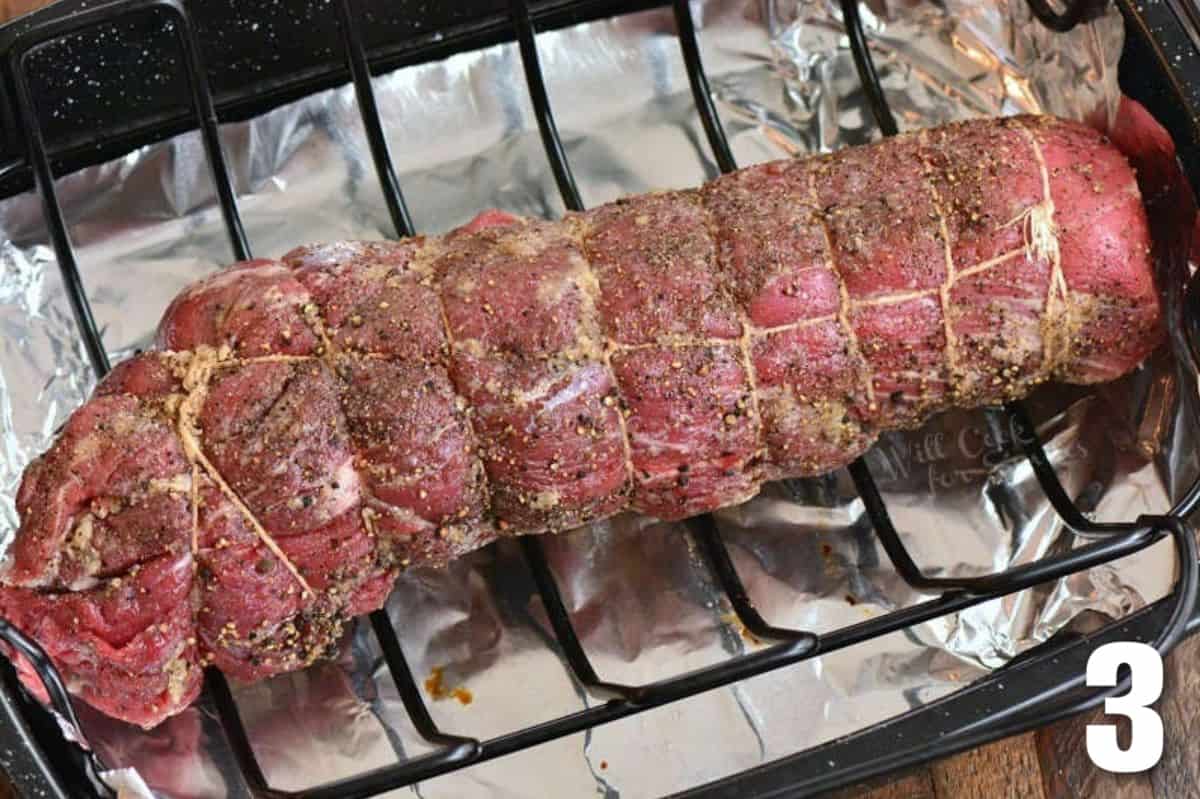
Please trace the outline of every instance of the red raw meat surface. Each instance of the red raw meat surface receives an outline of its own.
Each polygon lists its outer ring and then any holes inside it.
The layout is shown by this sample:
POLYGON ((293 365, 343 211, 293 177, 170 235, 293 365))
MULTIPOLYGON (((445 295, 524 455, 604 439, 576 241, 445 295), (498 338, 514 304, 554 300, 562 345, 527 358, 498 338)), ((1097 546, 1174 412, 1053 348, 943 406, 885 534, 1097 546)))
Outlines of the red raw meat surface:
MULTIPOLYGON (((1050 379, 1097 383, 1132 370, 1164 337, 1147 224, 1134 173, 1119 151, 1091 129, 1057 119, 1022 117, 952 125, 826 156, 754 166, 696 189, 633 197, 549 223, 490 211, 448 236, 317 245, 232 267, 189 287, 166 311, 157 348, 119 365, 26 472, 16 503, 23 522, 0 575, 0 614, 37 640, 81 697, 108 715, 150 727, 193 701, 206 664, 246 681, 302 667, 334 650, 347 620, 381 606, 399 569, 446 562, 499 537, 565 530, 630 509, 672 520, 743 501, 766 480, 828 472, 856 458, 885 430, 920 424, 936 411, 1007 401, 1050 379)), ((1153 173, 1161 143, 1127 111, 1120 131, 1153 173)))

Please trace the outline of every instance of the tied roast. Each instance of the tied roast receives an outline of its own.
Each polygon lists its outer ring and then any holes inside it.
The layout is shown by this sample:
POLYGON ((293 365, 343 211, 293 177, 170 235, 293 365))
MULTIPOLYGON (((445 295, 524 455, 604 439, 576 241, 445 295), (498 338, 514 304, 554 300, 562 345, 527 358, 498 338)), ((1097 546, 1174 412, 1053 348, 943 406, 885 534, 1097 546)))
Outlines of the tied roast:
MULTIPOLYGON (((244 681, 300 668, 333 650, 348 619, 381 606, 399 569, 445 561, 505 536, 565 530, 627 510, 673 520, 746 500, 767 480, 828 472, 862 454, 883 430, 915 426, 942 408, 980 406, 1022 396, 1044 380, 1091 384, 1133 369, 1164 337, 1147 224, 1132 170, 1120 152, 1089 127, 1052 118, 1020 117, 956 124, 837 153, 746 168, 696 189, 635 196, 551 223, 490 212, 446 236, 305 246, 277 260, 240 263, 191 286, 172 303, 161 324, 157 347, 117 366, 25 474, 17 502, 22 521, 0 579, 0 614, 41 643, 78 695, 107 714, 150 727, 194 701, 206 664, 244 681)), ((22 661, 27 685, 40 685, 22 661)))

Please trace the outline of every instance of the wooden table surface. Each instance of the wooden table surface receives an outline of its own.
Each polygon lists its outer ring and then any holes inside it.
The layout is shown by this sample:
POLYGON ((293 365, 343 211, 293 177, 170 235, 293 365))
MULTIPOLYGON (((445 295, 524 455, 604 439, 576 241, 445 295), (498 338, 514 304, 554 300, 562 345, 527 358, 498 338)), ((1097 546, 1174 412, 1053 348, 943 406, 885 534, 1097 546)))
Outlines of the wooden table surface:
MULTIPOLYGON (((839 792, 829 799, 1100 799, 1200 799, 1200 636, 1183 642, 1166 662, 1164 696, 1155 706, 1164 721, 1164 755, 1159 764, 1147 773, 1117 776, 1095 768, 1088 759, 1084 745, 1085 725, 1102 717, 1102 710, 960 754, 919 769, 839 792)), ((1127 730, 1118 734, 1124 746, 1127 730)))

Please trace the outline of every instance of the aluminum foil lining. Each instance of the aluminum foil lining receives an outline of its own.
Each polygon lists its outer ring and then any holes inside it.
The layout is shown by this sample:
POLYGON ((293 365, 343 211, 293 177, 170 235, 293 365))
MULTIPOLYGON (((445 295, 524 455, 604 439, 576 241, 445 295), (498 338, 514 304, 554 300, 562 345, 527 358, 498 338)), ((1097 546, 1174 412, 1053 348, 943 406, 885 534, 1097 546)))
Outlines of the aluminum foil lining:
MULTIPOLYGON (((426 797, 660 795, 736 772, 856 730, 956 690, 1087 613, 1116 618, 1166 594, 1174 576, 1173 554, 1165 541, 1131 558, 897 633, 397 792, 426 797)), ((1032 21, 1022 0, 873 0, 861 8, 887 96, 902 127, 913 128, 966 117, 1041 111, 1100 122, 1113 119, 1117 106, 1116 66, 1124 35, 1117 11, 1061 36, 1032 21)), ((520 556, 509 541, 477 553, 442 571, 415 571, 402 577, 387 607, 414 671, 435 690, 425 699, 442 729, 484 739, 593 705, 556 655, 541 605, 520 556)), ((543 34, 538 42, 558 122, 585 201, 592 205, 652 188, 694 186, 717 172, 692 103, 670 12, 659 9, 543 34)), ((499 46, 380 76, 374 83, 403 187, 419 228, 443 232, 488 207, 550 217, 563 211, 541 148, 515 47, 499 46)), ((108 347, 117 359, 146 344, 161 312, 182 286, 231 260, 198 135, 184 135, 58 181, 87 288, 108 347)), ((759 647, 742 633, 683 527, 629 516, 546 540, 549 556, 586 648, 603 677, 628 684, 666 677, 759 647)), ((997 571, 1077 544, 1065 534, 1019 450, 1016 432, 987 412, 953 412, 917 432, 886 436, 868 457, 912 557, 931 575, 997 571)), ((822 0, 709 0, 694 6, 706 64, 735 153, 741 164, 860 143, 876 137, 834 1, 822 0)), ((822 478, 769 485, 758 499, 719 514, 719 524, 758 608, 773 623, 823 632, 923 599, 895 575, 844 472, 822 478)), ((277 255, 302 242, 390 235, 351 87, 341 87, 222 130, 249 238, 257 255, 277 255)), ((1138 374, 1097 390, 1046 388, 1031 403, 1052 461, 1069 492, 1097 518, 1118 520, 1165 510, 1195 473, 1195 424, 1178 424, 1196 390, 1166 352, 1138 374)), ((0 548, 18 524, 12 502, 22 469, 93 386, 34 194, 0 202, 0 548)), ((274 788, 299 790, 427 751, 408 721, 367 624, 358 626, 339 660, 235 691, 260 763, 274 788)), ((245 796, 211 709, 203 703, 147 733, 81 708, 86 735, 110 767, 132 769, 161 797, 245 796)))

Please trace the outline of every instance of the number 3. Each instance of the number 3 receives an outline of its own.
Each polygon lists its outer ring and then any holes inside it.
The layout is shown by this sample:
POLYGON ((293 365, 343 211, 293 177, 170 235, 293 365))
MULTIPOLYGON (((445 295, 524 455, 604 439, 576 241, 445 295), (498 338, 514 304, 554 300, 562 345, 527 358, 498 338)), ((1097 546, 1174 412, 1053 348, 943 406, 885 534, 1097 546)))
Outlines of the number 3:
POLYGON ((1126 663, 1131 670, 1131 686, 1126 694, 1105 700, 1105 714, 1125 716, 1130 719, 1132 730, 1130 748, 1119 748, 1116 724, 1088 724, 1086 731, 1086 749, 1093 763, 1110 772, 1129 773, 1145 771, 1155 765, 1162 756, 1164 736, 1162 720, 1156 711, 1147 706, 1160 698, 1163 686, 1163 663, 1160 655, 1153 647, 1137 642, 1116 642, 1103 645, 1094 651, 1088 660, 1086 677, 1088 686, 1116 686, 1118 667, 1126 663))

